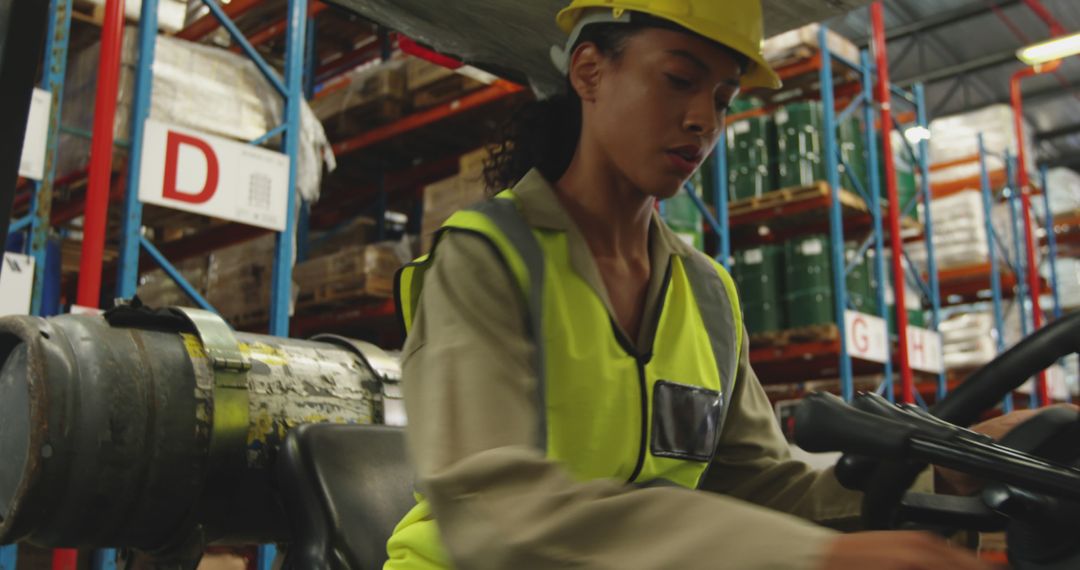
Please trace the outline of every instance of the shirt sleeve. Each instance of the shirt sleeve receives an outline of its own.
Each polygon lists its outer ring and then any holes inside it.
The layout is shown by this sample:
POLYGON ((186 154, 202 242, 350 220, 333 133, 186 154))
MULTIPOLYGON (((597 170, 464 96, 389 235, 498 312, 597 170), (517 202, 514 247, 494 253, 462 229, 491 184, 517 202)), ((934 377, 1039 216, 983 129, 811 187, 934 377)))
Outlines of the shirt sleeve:
POLYGON ((817 522, 847 523, 859 516, 863 494, 841 487, 831 468, 820 471, 792 458, 788 442, 782 433, 771 404, 749 361, 748 334, 744 332, 738 373, 731 403, 715 456, 702 487, 707 490, 725 494, 817 522))
POLYGON ((418 487, 430 502, 444 545, 455 567, 472 569, 627 568, 738 568, 748 570, 816 568, 834 531, 733 497, 676 488, 638 489, 613 480, 579 481, 533 446, 540 419, 535 394, 538 380, 529 363, 535 346, 527 335, 522 300, 495 250, 479 237, 462 233, 445 234, 426 277, 414 325, 406 344, 403 365, 410 456, 418 471, 418 487))

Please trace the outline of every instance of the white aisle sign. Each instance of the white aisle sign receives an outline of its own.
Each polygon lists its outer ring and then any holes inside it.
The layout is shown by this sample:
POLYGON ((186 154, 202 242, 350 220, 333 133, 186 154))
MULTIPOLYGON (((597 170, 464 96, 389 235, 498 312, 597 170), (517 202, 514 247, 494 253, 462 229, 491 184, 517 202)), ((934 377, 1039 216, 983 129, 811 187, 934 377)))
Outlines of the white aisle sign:
POLYGON ((147 119, 146 124, 139 184, 139 197, 142 202, 280 231, 285 230, 289 169, 289 158, 284 154, 239 142, 161 123, 147 119))
POLYGON ((34 257, 6 252, 3 255, 3 267, 0 271, 0 316, 11 315, 26 315, 30 313, 32 291, 34 275, 34 257))
POLYGON ((31 106, 28 118, 19 168, 19 176, 35 180, 42 180, 44 176, 45 158, 47 147, 48 127, 51 104, 51 93, 36 87, 33 92, 31 106))
POLYGON ((940 373, 944 371, 942 340, 941 334, 923 328, 908 326, 908 350, 910 366, 915 370, 931 373, 940 373))
POLYGON ((854 311, 846 310, 845 315, 845 335, 849 354, 853 357, 869 361, 883 363, 887 360, 889 345, 886 322, 881 318, 854 311))

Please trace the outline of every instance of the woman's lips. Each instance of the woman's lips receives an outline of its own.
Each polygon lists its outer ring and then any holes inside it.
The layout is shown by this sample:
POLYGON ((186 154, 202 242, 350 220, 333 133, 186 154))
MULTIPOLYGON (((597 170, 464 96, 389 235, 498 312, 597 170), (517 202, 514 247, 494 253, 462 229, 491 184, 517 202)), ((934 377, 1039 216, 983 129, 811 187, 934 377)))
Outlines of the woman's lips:
POLYGON ((668 151, 667 154, 670 163, 686 175, 692 174, 698 167, 700 163, 700 159, 688 159, 680 153, 675 151, 668 151))

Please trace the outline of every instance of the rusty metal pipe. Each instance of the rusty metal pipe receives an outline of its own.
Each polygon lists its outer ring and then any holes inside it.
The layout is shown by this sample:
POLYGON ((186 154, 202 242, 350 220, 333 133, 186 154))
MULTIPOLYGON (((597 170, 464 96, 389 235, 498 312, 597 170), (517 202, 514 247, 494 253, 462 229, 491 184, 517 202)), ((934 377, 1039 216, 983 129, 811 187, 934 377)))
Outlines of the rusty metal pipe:
POLYGON ((22 316, 0 319, 0 544, 25 541, 43 547, 127 547, 154 552, 193 542, 272 542, 288 540, 286 522, 277 501, 270 469, 287 430, 304 422, 369 423, 380 420, 382 402, 379 378, 392 377, 354 346, 235 333, 235 345, 250 365, 240 376, 246 396, 246 435, 220 453, 213 452, 217 415, 225 406, 215 390, 216 361, 210 344, 169 318, 111 325, 104 317, 68 315, 46 319, 22 316))

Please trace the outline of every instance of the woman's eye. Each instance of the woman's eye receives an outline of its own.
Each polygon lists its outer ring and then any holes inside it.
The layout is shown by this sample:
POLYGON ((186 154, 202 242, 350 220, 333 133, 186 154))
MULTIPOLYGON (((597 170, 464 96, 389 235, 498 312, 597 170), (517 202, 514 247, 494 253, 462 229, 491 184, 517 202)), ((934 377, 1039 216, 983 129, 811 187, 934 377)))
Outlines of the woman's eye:
POLYGON ((675 88, 680 89, 686 89, 691 87, 692 83, 690 80, 670 73, 665 74, 669 81, 675 88))

